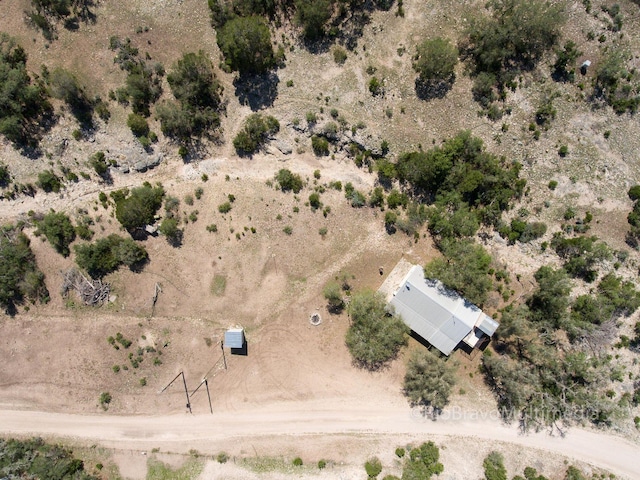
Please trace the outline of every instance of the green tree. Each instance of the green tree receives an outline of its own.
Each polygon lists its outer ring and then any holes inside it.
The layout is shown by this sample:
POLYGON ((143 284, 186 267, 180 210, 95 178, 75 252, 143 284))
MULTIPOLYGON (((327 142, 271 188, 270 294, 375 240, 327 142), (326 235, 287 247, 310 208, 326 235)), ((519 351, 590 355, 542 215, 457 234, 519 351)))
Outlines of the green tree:
POLYGON ((184 54, 182 58, 175 63, 167 76, 167 80, 176 99, 187 106, 194 108, 210 108, 217 110, 220 106, 221 100, 220 96, 222 88, 213 70, 213 65, 205 52, 201 50, 197 54, 192 52, 184 54))
POLYGON ((567 275, 562 269, 555 270, 548 266, 543 266, 538 269, 534 275, 534 277, 538 284, 538 287, 527 301, 527 305, 531 311, 531 319, 535 322, 539 322, 544 325, 550 325, 557 328, 563 325, 566 319, 567 311, 569 304, 569 295, 571 288, 567 275))
POLYGON ((562 49, 556 49, 556 60, 553 66, 553 71, 554 79, 562 81, 573 81, 575 76, 575 63, 582 53, 583 52, 579 51, 575 42, 568 40, 562 49))
POLYGON ((126 265, 133 269, 138 267, 147 260, 148 255, 143 246, 139 245, 130 238, 123 238, 116 234, 112 234, 105 238, 100 239, 93 243, 77 245, 74 248, 76 255, 76 263, 93 278, 100 278, 118 269, 120 265, 126 265))
POLYGON ((37 229, 36 234, 44 234, 47 239, 57 252, 66 257, 70 254, 69 245, 75 240, 76 234, 74 227, 69 217, 62 212, 54 212, 53 209, 50 213, 46 214, 42 220, 37 222, 37 229))
POLYGON ((15 145, 36 144, 36 135, 37 127, 45 114, 51 110, 51 106, 47 100, 44 88, 40 83, 33 83, 26 70, 27 56, 23 48, 18 45, 15 40, 5 33, 0 32, 0 92, 0 133, 15 145))
POLYGON ((332 0, 296 0, 295 2, 297 23, 302 27, 304 38, 309 41, 316 41, 325 35, 325 25, 331 17, 332 7, 332 0))
POLYGON ((135 137, 147 137, 150 131, 148 123, 146 119, 142 116, 135 113, 130 113, 127 120, 127 125, 131 130, 135 137))
POLYGON ((381 367, 391 360, 396 357, 401 347, 407 344, 409 329, 399 317, 388 313, 386 309, 386 302, 381 295, 372 291, 366 290, 352 296, 348 309, 350 317, 350 325, 346 335, 346 344, 355 361, 359 366, 371 370, 375 370, 381 367))
POLYGON ((220 113, 223 108, 221 100, 221 96, 223 89, 214 72, 212 63, 203 51, 196 53, 187 53, 173 65, 167 79, 173 94, 179 103, 171 102, 164 102, 158 106, 157 113, 161 123, 162 132, 169 137, 184 142, 188 141, 193 137, 199 137, 220 125, 220 113))
POLYGON ((275 62, 270 31, 265 19, 257 16, 236 17, 227 22, 218 30, 217 43, 224 57, 226 65, 233 71, 238 71, 240 75, 264 73, 275 66, 275 62))
POLYGON ((411 449, 405 458, 405 462, 403 467, 402 480, 428 480, 434 475, 438 475, 444 471, 444 467, 439 461, 439 449, 431 440, 415 448, 411 449))
POLYGON ((11 314, 15 312, 15 305, 22 303, 25 298, 32 301, 47 301, 49 294, 44 282, 44 276, 37 266, 34 255, 31 249, 28 237, 13 225, 1 227, 0 242, 0 287, 0 306, 11 314))
POLYGON ((417 52, 413 59, 413 68, 418 74, 421 81, 428 83, 451 82, 454 76, 454 70, 458 60, 458 49, 449 41, 440 37, 435 38, 426 40, 417 46, 417 52))
POLYGON ((152 225, 155 221, 155 215, 161 206, 164 195, 164 190, 162 186, 152 187, 149 183, 145 182, 143 186, 131 190, 128 195, 121 191, 119 195, 115 195, 115 199, 116 207, 115 212, 116 218, 124 228, 131 232, 142 229, 147 225, 152 225))
POLYGON ((404 392, 412 406, 418 406, 425 410, 430 410, 435 418, 447 404, 453 387, 456 383, 455 374, 455 365, 438 355, 427 350, 415 350, 409 360, 404 380, 404 392))
POLYGON ((440 248, 443 254, 443 258, 437 258, 428 263, 425 267, 425 274, 427 278, 439 280, 447 287, 455 291, 476 305, 482 306, 486 300, 488 292, 492 286, 492 281, 489 275, 489 269, 492 261, 491 257, 481 245, 477 245, 471 240, 451 240, 447 239, 441 243, 440 248))
POLYGON ((485 72, 500 74, 506 71, 523 68, 528 69, 535 65, 544 53, 555 45, 560 35, 560 29, 566 18, 561 5, 548 3, 537 0, 532 1, 522 0, 493 0, 488 4, 492 14, 490 18, 483 17, 473 19, 467 31, 467 52, 473 60, 476 73, 485 72))

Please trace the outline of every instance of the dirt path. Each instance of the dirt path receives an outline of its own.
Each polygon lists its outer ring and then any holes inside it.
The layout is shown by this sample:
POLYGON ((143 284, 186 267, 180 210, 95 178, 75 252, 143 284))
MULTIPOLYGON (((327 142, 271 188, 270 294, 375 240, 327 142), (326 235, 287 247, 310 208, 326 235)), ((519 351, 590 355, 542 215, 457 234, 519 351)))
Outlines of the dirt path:
POLYGON ((504 442, 555 453, 605 469, 623 478, 640 479, 640 464, 636 461, 640 448, 626 440, 614 436, 572 428, 564 438, 543 433, 520 435, 515 427, 504 426, 496 419, 486 417, 474 419, 472 415, 455 415, 451 412, 435 422, 413 414, 410 409, 387 406, 346 405, 337 399, 332 401, 266 405, 259 410, 237 410, 231 414, 222 412, 211 415, 127 416, 96 415, 88 416, 28 411, 0 410, 0 431, 5 434, 33 434, 69 437, 82 441, 97 441, 109 447, 140 449, 167 448, 204 443, 214 446, 224 440, 227 445, 247 443, 262 437, 288 437, 292 444, 300 438, 318 436, 338 438, 358 435, 376 438, 398 434, 425 439, 425 434, 437 436, 469 437, 487 441, 504 442))

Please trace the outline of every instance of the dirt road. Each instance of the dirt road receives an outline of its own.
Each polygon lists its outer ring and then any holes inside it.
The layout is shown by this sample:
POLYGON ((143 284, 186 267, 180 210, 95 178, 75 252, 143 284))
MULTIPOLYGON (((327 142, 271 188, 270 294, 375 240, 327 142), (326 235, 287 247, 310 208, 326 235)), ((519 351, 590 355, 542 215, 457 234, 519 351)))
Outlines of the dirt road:
POLYGON ((482 440, 505 442, 555 453, 605 469, 623 478, 640 479, 640 465, 637 461, 640 447, 619 437, 572 428, 564 438, 543 433, 520 435, 515 427, 504 426, 498 419, 485 417, 474 419, 472 414, 460 415, 452 412, 435 422, 415 414, 407 408, 388 407, 360 408, 356 405, 340 405, 337 401, 327 408, 327 402, 310 401, 293 404, 274 404, 255 410, 237 410, 232 413, 215 413, 211 415, 126 416, 98 415, 88 416, 30 411, 0 410, 0 431, 4 434, 33 434, 69 437, 77 440, 97 442, 110 447, 138 449, 187 445, 204 442, 212 444, 223 440, 228 444, 268 436, 289 437, 292 443, 301 437, 367 435, 374 437, 399 434, 411 437, 430 435, 473 437, 482 440))

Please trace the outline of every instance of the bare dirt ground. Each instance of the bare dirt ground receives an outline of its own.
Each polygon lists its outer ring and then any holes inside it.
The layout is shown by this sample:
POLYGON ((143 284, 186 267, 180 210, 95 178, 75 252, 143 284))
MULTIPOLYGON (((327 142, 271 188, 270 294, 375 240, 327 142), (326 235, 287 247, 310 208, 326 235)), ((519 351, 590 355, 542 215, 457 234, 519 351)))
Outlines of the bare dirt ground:
MULTIPOLYGON (((504 426, 495 418, 474 418, 472 412, 463 413, 449 410, 436 422, 424 418, 409 409, 387 404, 383 399, 357 400, 342 398, 263 404, 259 409, 249 408, 195 415, 149 416, 87 416, 27 411, 0 411, 0 424, 5 432, 23 435, 33 433, 68 437, 76 440, 97 441, 104 445, 124 449, 133 448, 143 450, 159 448, 163 451, 183 451, 188 447, 209 455, 224 450, 232 456, 248 455, 301 455, 309 463, 317 463, 315 444, 323 443, 323 456, 330 456, 334 462, 351 462, 356 453, 341 446, 358 443, 365 437, 373 452, 384 448, 391 453, 396 445, 433 439, 444 444, 453 443, 452 437, 462 437, 483 451, 493 448, 493 442, 506 443, 537 450, 542 456, 547 452, 568 457, 573 462, 597 465, 623 478, 639 478, 640 468, 635 460, 638 446, 615 436, 574 429, 564 438, 545 433, 522 435, 512 426, 504 426)), ((478 474, 481 461, 471 466, 468 457, 457 461, 468 468, 467 474, 478 474)), ((453 467, 453 471, 461 472, 459 465, 453 467)))

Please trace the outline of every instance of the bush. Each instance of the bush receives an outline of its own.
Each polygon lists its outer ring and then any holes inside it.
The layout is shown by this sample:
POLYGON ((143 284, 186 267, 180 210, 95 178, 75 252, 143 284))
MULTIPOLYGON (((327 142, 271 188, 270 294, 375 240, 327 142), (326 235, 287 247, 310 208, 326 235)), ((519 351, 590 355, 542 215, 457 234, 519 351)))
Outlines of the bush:
POLYGON ((38 174, 38 179, 36 183, 38 187, 42 188, 45 192, 49 193, 50 192, 59 193, 62 185, 60 178, 54 174, 52 170, 46 170, 38 174))
POLYGON ((451 82, 454 76, 454 70, 458 60, 458 49, 447 40, 440 37, 435 37, 437 38, 425 40, 417 46, 417 51, 413 59, 413 69, 418 73, 420 81, 428 83, 451 82))
POLYGON ((166 237, 169 244, 173 246, 179 246, 182 242, 183 231, 178 227, 178 221, 174 216, 169 218, 164 218, 160 225, 158 229, 160 233, 166 237))
POLYGON ((295 466, 302 466, 303 464, 303 462, 301 458, 299 457, 297 457, 293 459, 292 464, 295 466))
POLYGON ((504 465, 504 458, 499 452, 491 451, 483 461, 483 466, 486 480, 507 480, 507 473, 506 469, 504 465))
POLYGON ((100 177, 106 178, 108 174, 108 166, 106 160, 105 155, 102 151, 98 151, 89 158, 89 164, 100 177))
POLYGON ((312 210, 316 210, 322 207, 322 203, 320 200, 320 195, 316 192, 313 193, 309 195, 309 204, 312 210))
POLYGON ((256 152, 267 141, 268 137, 278 132, 280 127, 278 120, 274 117, 270 116, 266 116, 256 113, 250 115, 245 121, 243 128, 236 136, 233 141, 234 147, 239 154, 251 154, 256 152))
POLYGON ((324 460, 322 459, 320 461, 319 459, 317 466, 319 467, 317 468, 321 470, 325 468, 326 468, 327 464, 328 463, 324 460))
POLYGON ((112 395, 108 392, 104 392, 102 393, 101 393, 99 398, 99 402, 103 409, 107 409, 112 400, 112 395))
POLYGON ((389 315, 386 311, 386 303, 382 295, 369 291, 363 291, 352 296, 349 306, 349 313, 351 322, 346 335, 346 344, 354 360, 360 367, 372 370, 378 369, 397 356, 401 347, 407 344, 408 336, 408 328, 399 317, 389 315))
POLYGON ((325 156, 329 154, 329 144, 328 140, 324 137, 316 135, 313 135, 311 138, 313 152, 318 156, 325 156))
POLYGON ((548 184, 548 188, 553 191, 557 188, 558 182, 554 180, 550 180, 548 184))
POLYGON ((339 65, 343 65, 346 61, 347 57, 347 53, 345 49, 339 46, 335 46, 332 51, 333 55, 334 62, 339 65))
POLYGON ((127 125, 131 130, 134 135, 139 138, 142 137, 148 137, 150 129, 147 121, 144 117, 135 113, 130 113, 127 120, 127 125))
POLYGON ((37 222, 37 227, 36 235, 43 234, 56 251, 66 257, 70 254, 69 245, 75 240, 76 234, 75 230, 68 216, 61 212, 56 214, 53 210, 44 216, 42 220, 37 222))
POLYGON ((3 164, 0 164, 0 187, 4 187, 8 186, 11 181, 11 176, 9 170, 7 166, 3 164))
POLYGON ((327 309, 332 313, 340 313, 345 306, 344 299, 343 299, 341 286, 336 282, 330 282, 324 287, 323 294, 328 303, 327 309))
POLYGON ((75 246, 74 248, 76 255, 76 263, 93 278, 100 278, 114 271, 121 265, 126 265, 133 269, 137 268, 148 259, 148 255, 143 246, 139 245, 130 238, 123 238, 115 234, 112 234, 105 238, 100 239, 91 244, 84 244, 75 246))
POLYGON ((228 213, 231 209, 232 207, 230 202, 224 202, 218 206, 218 211, 223 214, 224 214, 228 213))
POLYGON ((270 32, 268 25, 265 19, 258 16, 250 16, 246 17, 236 17, 227 22, 217 32, 217 43, 224 57, 226 65, 233 71, 237 71, 242 75, 264 73, 275 66, 275 61, 270 32))
POLYGON ((434 475, 438 475, 444 471, 443 465, 439 461, 439 449, 431 440, 416 448, 412 448, 405 460, 402 476, 403 480, 408 480, 429 479, 434 475))
POLYGON ((286 169, 280 169, 276 175, 275 178, 279 185, 281 190, 285 192, 288 191, 292 191, 297 194, 303 187, 303 182, 301 177, 297 174, 293 174, 290 170, 286 169))
POLYGON ((377 96, 381 95, 384 93, 384 89, 383 84, 378 78, 374 76, 369 80, 368 87, 369 90, 372 95, 377 96))
POLYGON ((633 201, 635 202, 635 201, 640 199, 640 185, 634 185, 629 189, 628 194, 629 198, 633 201))
POLYGON ((382 469, 382 463, 377 457, 373 457, 365 462, 365 470, 369 479, 374 479, 381 473, 382 469))

